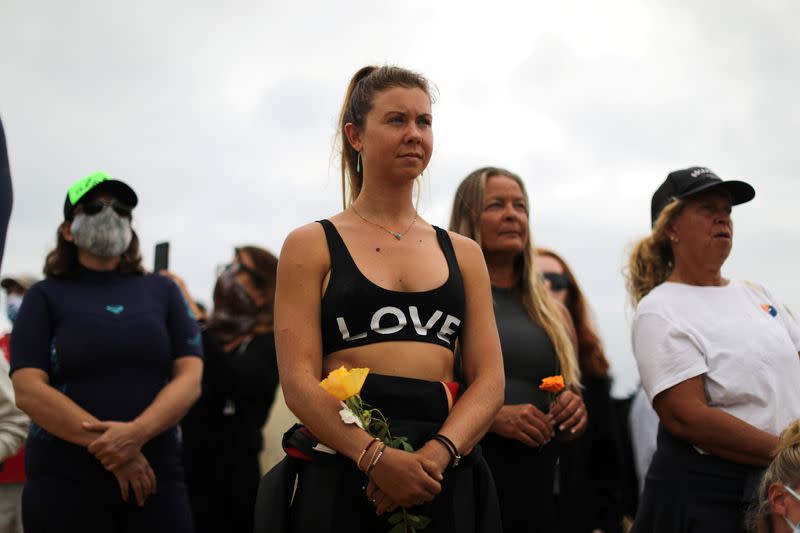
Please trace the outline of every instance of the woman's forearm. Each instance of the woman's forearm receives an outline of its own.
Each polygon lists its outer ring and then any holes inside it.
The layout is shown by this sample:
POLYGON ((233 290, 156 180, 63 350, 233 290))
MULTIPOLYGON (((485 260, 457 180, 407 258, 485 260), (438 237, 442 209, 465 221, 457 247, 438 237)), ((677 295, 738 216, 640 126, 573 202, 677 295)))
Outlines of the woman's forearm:
POLYGON ((705 451, 731 461, 759 466, 769 465, 778 442, 778 437, 758 429, 744 421, 718 408, 709 406, 706 398, 704 386, 704 375, 688 379, 657 394, 653 400, 653 406, 661 422, 671 434, 692 444, 705 451))
POLYGON ((478 378, 467 387, 464 393, 454 405, 440 432, 448 436, 456 445, 460 453, 465 454, 472 450, 490 428, 503 404, 504 392, 504 374, 487 373, 478 378))
POLYGON ((762 431, 731 415, 717 408, 708 407, 700 412, 697 420, 691 429, 694 436, 692 443, 699 448, 718 456, 731 461, 758 466, 768 466, 774 456, 774 452, 778 443, 778 437, 762 431))
POLYGON ((22 369, 15 372, 13 379, 18 407, 29 416, 31 420, 48 432, 63 440, 85 447, 97 438, 97 434, 83 429, 82 423, 86 421, 97 423, 98 419, 82 408, 65 395, 45 382, 26 379, 17 375, 28 370, 22 369))
POLYGON ((200 384, 202 372, 202 359, 190 356, 181 358, 174 364, 181 366, 170 381, 158 394, 151 404, 137 417, 131 423, 136 427, 142 443, 147 442, 164 431, 176 425, 184 416, 199 397, 201 390, 200 384))
POLYGON ((345 456, 355 461, 361 452, 372 439, 370 435, 353 424, 344 424, 339 414, 342 408, 341 403, 319 385, 319 381, 313 378, 301 379, 291 382, 287 380, 283 383, 284 396, 288 407, 297 417, 314 435, 321 442, 345 456))

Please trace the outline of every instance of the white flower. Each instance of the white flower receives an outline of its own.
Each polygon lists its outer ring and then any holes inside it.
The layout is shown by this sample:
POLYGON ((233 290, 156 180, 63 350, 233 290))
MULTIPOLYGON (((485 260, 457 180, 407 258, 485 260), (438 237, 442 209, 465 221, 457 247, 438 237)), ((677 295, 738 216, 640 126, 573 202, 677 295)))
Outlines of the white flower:
POLYGON ((339 412, 340 417, 345 424, 356 424, 359 428, 364 429, 363 424, 358 416, 348 407, 344 406, 339 412))

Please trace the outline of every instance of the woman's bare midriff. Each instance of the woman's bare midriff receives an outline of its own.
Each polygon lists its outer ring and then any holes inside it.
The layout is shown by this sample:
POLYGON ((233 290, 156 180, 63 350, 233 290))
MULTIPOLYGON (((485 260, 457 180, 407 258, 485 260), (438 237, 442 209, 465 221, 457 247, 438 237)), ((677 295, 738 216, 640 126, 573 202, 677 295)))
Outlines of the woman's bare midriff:
POLYGON ((323 376, 341 366, 348 368, 369 368, 371 373, 433 381, 453 382, 454 376, 453 372, 454 360, 453 352, 442 346, 429 343, 410 341, 391 341, 337 351, 323 358, 323 376))

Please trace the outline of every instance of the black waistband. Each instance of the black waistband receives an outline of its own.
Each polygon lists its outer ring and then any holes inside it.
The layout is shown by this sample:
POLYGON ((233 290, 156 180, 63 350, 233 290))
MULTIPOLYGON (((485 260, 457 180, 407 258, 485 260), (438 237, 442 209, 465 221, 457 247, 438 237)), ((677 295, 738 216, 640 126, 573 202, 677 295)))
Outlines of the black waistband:
POLYGON ((650 469, 647 474, 648 478, 665 479, 685 478, 690 477, 693 483, 702 484, 704 480, 708 480, 717 486, 724 481, 731 489, 740 491, 742 502, 752 501, 755 496, 764 469, 756 466, 732 462, 714 455, 701 453, 689 442, 676 438, 671 434, 659 423, 657 446, 650 469))

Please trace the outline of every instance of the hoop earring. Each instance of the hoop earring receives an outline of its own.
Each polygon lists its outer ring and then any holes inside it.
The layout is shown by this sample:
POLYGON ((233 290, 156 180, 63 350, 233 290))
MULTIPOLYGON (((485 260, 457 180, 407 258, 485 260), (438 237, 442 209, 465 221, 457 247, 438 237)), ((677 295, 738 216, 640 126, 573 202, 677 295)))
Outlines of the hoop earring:
POLYGON ((357 161, 356 172, 359 173, 361 172, 361 157, 360 152, 358 152, 357 159, 357 161))

